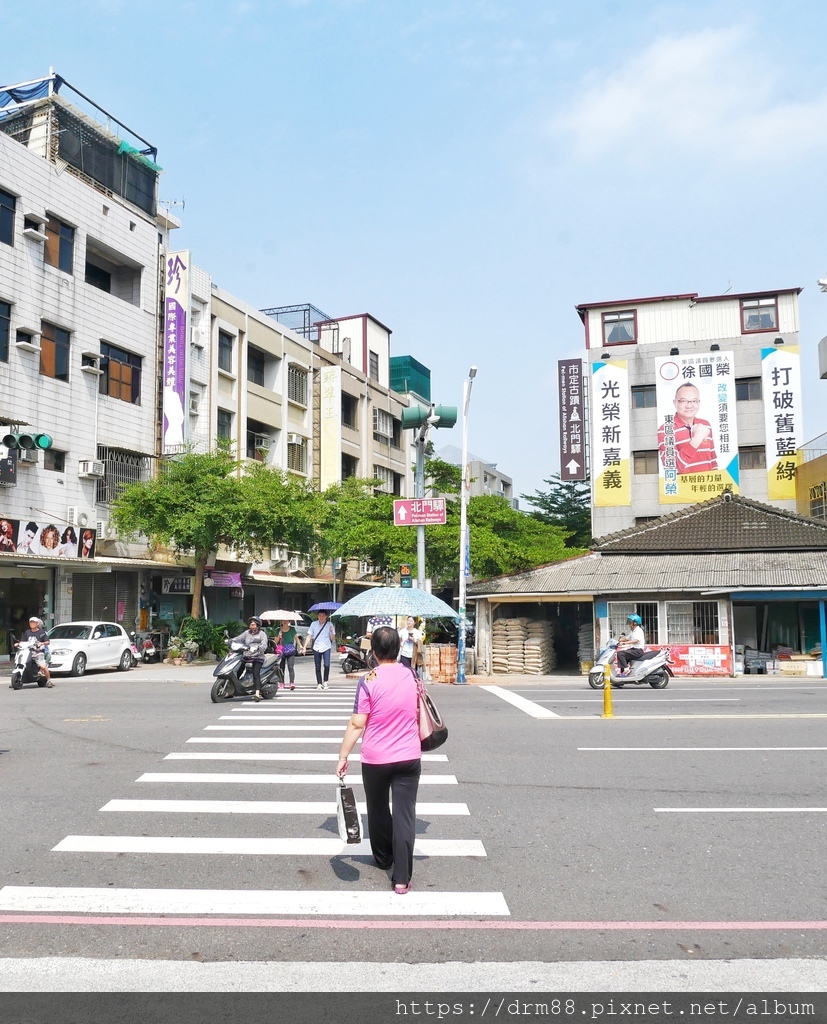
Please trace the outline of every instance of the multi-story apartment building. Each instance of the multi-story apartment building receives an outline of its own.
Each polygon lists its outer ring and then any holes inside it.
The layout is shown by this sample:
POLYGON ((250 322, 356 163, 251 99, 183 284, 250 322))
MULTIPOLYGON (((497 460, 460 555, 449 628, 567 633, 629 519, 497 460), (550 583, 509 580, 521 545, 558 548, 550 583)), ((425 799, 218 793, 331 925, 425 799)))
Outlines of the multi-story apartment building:
POLYGON ((726 489, 789 510, 795 510, 795 475, 802 438, 799 349, 798 288, 703 297, 695 293, 582 304, 576 307, 584 326, 590 382, 589 386, 593 536, 602 537, 720 494, 726 489))
MULTIPOLYGON (((513 480, 498 469, 496 464, 469 452, 467 462, 470 481, 468 497, 487 496, 502 496, 516 510, 519 506, 519 500, 514 498, 513 480)), ((454 445, 447 445, 437 451, 436 455, 444 461, 462 467, 462 450, 454 445)))
POLYGON ((4 396, 0 414, 5 434, 46 434, 52 441, 46 448, 4 447, 0 477, 4 543, 0 548, 0 654, 5 654, 8 630, 18 630, 33 611, 48 622, 96 614, 116 618, 132 629, 147 589, 144 563, 107 556, 105 536, 97 537, 109 491, 116 482, 148 477, 156 450, 156 424, 160 258, 175 219, 157 215, 157 154, 152 146, 51 73, 48 77, 0 90, 0 372, 4 396))

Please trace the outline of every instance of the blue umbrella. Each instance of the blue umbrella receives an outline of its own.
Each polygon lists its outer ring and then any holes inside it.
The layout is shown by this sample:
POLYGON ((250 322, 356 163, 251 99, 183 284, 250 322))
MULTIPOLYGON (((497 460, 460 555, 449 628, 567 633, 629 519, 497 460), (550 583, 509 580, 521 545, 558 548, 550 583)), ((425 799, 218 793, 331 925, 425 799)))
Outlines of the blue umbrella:
POLYGON ((320 602, 313 605, 309 610, 309 612, 317 612, 321 611, 332 612, 337 610, 342 606, 341 602, 328 601, 326 602, 320 602))
POLYGON ((431 618, 440 617, 448 617, 456 620, 460 618, 457 612, 444 602, 426 591, 414 588, 409 589, 405 588, 377 587, 363 592, 345 603, 334 612, 332 618, 338 618, 344 616, 370 616, 383 614, 431 618))

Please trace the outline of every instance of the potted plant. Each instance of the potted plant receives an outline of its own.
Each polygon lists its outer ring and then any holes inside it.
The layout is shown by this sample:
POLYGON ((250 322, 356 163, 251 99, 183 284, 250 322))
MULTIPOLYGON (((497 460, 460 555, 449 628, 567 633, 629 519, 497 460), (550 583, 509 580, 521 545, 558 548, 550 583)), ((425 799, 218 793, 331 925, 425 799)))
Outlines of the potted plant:
POLYGON ((183 640, 182 647, 182 652, 184 657, 187 662, 192 662, 199 650, 199 645, 197 641, 191 639, 183 640))
POLYGON ((183 662, 182 652, 183 648, 181 639, 177 636, 170 636, 167 653, 168 655, 168 660, 170 660, 177 665, 181 665, 183 662))

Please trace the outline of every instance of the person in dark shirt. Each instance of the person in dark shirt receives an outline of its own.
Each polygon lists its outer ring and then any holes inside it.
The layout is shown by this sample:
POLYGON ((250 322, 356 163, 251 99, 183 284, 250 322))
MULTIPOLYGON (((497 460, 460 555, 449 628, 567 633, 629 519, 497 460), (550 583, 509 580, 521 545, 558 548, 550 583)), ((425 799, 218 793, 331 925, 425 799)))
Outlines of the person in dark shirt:
POLYGON ((31 616, 29 620, 29 627, 22 635, 21 642, 34 639, 43 646, 34 650, 33 655, 41 673, 46 678, 46 687, 53 687, 46 658, 45 648, 49 646, 50 640, 43 626, 42 620, 35 616, 31 616))

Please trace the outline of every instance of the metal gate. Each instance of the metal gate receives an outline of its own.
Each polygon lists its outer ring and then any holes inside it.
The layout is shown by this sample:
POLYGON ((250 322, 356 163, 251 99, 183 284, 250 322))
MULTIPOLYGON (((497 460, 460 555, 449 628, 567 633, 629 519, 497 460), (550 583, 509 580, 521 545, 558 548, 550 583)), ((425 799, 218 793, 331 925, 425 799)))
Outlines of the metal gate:
POLYGON ((114 572, 103 574, 81 573, 73 574, 72 587, 72 619, 77 620, 100 619, 120 623, 128 631, 135 629, 135 621, 138 610, 138 574, 127 572, 114 572))

